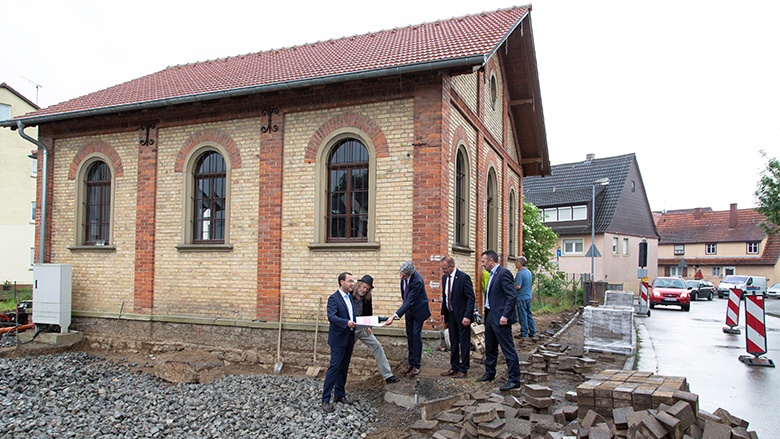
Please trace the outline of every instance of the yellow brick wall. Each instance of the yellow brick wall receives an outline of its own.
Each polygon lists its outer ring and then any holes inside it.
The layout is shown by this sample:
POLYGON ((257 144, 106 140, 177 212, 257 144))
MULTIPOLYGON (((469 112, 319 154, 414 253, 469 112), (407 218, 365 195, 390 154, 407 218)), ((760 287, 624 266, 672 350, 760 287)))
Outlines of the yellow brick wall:
POLYGON ((462 98, 464 99, 469 109, 475 114, 477 114, 478 102, 478 82, 479 77, 478 73, 474 73, 470 74, 465 74, 453 77, 451 85, 453 90, 462 98))
MULTIPOLYGON (((240 119, 211 124, 201 124, 159 129, 159 137, 155 263, 154 314, 200 316, 253 320, 256 316, 258 202, 259 192, 258 177, 259 163, 256 151, 261 148, 260 137, 261 120, 257 119, 240 119), (235 143, 241 158, 241 168, 232 167, 230 178, 229 242, 233 247, 231 252, 179 252, 175 247, 183 242, 184 179, 188 173, 174 171, 175 162, 181 148, 192 135, 206 129, 217 129, 228 135, 235 143)), ((269 275, 275 271, 275 267, 269 267, 269 275)))
POLYGON ((129 133, 73 138, 57 139, 53 180, 53 196, 48 207, 52 215, 52 263, 72 264, 72 306, 74 310, 91 310, 118 313, 124 301, 124 312, 131 312, 133 303, 135 242, 137 152, 138 134, 134 131, 129 133), (76 243, 76 201, 77 181, 68 179, 69 168, 78 151, 90 143, 97 141, 105 142, 115 149, 120 157, 123 169, 123 177, 114 176, 114 192, 112 240, 111 244, 116 246, 116 252, 95 251, 73 252, 67 248, 76 243))
POLYGON ((392 314, 401 304, 398 273, 401 262, 410 259, 412 251, 413 139, 413 100, 400 100, 319 111, 285 114, 284 161, 284 186, 283 190, 281 288, 284 295, 284 319, 311 319, 315 314, 320 296, 324 309, 327 298, 338 288, 337 275, 343 271, 350 271, 357 279, 367 273, 374 277, 374 314, 387 316, 392 314), (315 196, 326 188, 316 188, 316 164, 305 162, 306 149, 312 136, 322 124, 343 113, 358 114, 370 119, 378 125, 387 140, 390 156, 376 159, 376 172, 371 183, 376 185, 375 217, 376 221, 376 241, 382 246, 376 251, 311 251, 308 245, 314 241, 315 196))
POLYGON ((503 77, 500 63, 496 55, 491 60, 493 63, 494 68, 488 69, 486 73, 485 96, 483 100, 483 122, 489 131, 498 142, 503 142, 503 129, 504 101, 503 77), (497 89, 497 97, 494 110, 491 105, 490 86, 491 74, 495 74, 497 89))
POLYGON ((514 130, 510 123, 507 130, 508 131, 506 141, 506 146, 509 157, 516 163, 520 163, 515 142, 514 130))

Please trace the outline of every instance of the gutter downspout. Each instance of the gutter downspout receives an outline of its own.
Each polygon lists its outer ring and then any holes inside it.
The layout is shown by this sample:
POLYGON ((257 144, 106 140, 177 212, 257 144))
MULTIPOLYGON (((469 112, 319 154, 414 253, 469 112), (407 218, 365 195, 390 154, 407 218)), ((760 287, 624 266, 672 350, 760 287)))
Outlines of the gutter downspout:
POLYGON ((20 136, 26 140, 36 145, 43 150, 43 161, 42 170, 43 178, 41 184, 41 203, 40 224, 39 247, 39 263, 43 264, 44 262, 45 246, 44 248, 45 238, 46 217, 47 207, 47 179, 48 157, 49 150, 44 143, 29 136, 24 133, 25 125, 21 120, 17 120, 17 126, 20 136))

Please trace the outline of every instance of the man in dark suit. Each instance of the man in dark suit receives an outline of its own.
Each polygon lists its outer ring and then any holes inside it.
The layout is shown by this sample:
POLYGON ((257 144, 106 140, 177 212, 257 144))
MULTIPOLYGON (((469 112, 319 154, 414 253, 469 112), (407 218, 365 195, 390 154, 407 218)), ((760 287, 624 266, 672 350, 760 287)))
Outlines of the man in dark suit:
POLYGON ((466 378, 470 363, 470 335, 471 329, 470 325, 475 303, 475 296, 472 281, 468 274, 456 269, 453 257, 446 257, 441 260, 441 267, 443 274, 441 284, 443 288, 442 299, 441 320, 448 325, 448 329, 451 352, 450 362, 451 366, 449 370, 441 373, 442 376, 451 376, 455 378, 466 378))
POLYGON ((490 273, 485 296, 484 320, 485 324, 485 374, 478 381, 492 381, 495 377, 499 345, 506 359, 508 371, 508 382, 499 389, 505 391, 521 387, 519 360, 512 337, 511 327, 516 321, 515 307, 517 294, 514 285, 514 277, 510 271, 499 264, 497 253, 493 250, 487 250, 481 254, 481 262, 484 269, 490 273))
POLYGON ((424 323, 431 315, 428 303, 428 299, 422 276, 416 270, 413 264, 408 261, 401 264, 399 276, 401 280, 400 285, 403 304, 388 320, 386 324, 390 325, 396 319, 406 315, 406 332, 408 347, 408 368, 403 372, 404 376, 408 375, 413 377, 419 375, 421 366, 422 346, 422 328, 424 323))
POLYGON ((328 342, 331 353, 330 363, 325 378, 322 396, 322 407, 325 412, 332 412, 334 408, 331 402, 331 392, 333 392, 334 401, 352 405, 352 400, 346 397, 345 388, 348 370, 354 346, 356 323, 350 293, 354 287, 355 281, 351 273, 345 272, 338 275, 339 289, 328 298, 327 307, 327 313, 329 324, 328 342))

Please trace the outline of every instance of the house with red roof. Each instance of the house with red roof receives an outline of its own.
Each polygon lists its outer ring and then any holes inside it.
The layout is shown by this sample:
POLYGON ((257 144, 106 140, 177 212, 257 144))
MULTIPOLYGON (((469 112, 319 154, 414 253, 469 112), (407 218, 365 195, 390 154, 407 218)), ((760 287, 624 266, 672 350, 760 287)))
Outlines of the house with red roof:
MULTIPOLYGON (((44 235, 44 261, 72 265, 72 327, 88 332, 103 319, 115 317, 144 326, 143 334, 164 334, 183 323, 199 326, 198 332, 186 331, 186 337, 195 340, 203 327, 275 328, 279 320, 304 329, 322 312, 317 303, 338 288, 337 275, 343 271, 374 276, 374 308, 379 315, 391 315, 401 303, 397 272, 402 261, 411 260, 425 279, 430 299, 441 297, 439 259, 452 254, 460 268, 477 278, 480 252, 494 248, 506 261, 522 252, 522 180, 524 176, 549 174, 550 168, 529 5, 304 45, 176 66, 0 123, 14 130, 39 129, 39 172, 48 171, 38 185, 38 199, 48 194, 36 232, 44 235)), ((430 306, 438 316, 439 303, 430 306)))
POLYGON ((755 209, 738 209, 734 202, 727 211, 714 211, 709 207, 654 212, 656 226, 660 235, 658 265, 659 275, 693 278, 699 270, 703 278, 717 285, 722 278, 728 275, 751 275, 768 277, 770 284, 780 281, 780 236, 767 234, 760 226, 767 219, 755 209))

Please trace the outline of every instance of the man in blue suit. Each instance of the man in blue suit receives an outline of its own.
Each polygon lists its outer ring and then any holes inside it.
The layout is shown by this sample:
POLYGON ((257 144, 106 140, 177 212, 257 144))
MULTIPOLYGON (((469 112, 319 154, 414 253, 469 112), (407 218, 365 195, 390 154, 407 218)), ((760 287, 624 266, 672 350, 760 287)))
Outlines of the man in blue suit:
POLYGON ((470 363, 470 346, 471 320, 474 311, 475 297, 471 277, 466 273, 455 268, 455 260, 451 257, 446 257, 441 260, 441 269, 443 273, 441 285, 443 289, 442 296, 441 320, 448 325, 448 330, 451 352, 450 362, 451 366, 449 370, 441 373, 442 376, 451 376, 455 378, 466 378, 470 363))
POLYGON ((431 315, 428 303, 428 299, 422 276, 417 272, 412 262, 407 261, 402 264, 399 271, 401 295, 404 303, 388 320, 386 324, 389 325, 396 319, 406 315, 406 332, 408 347, 408 368, 403 372, 404 376, 408 375, 413 377, 419 375, 421 366, 422 346, 422 328, 424 323, 431 315))
POLYGON ((485 325, 485 374, 477 380, 483 382, 495 380, 498 351, 499 345, 506 359, 508 370, 508 382, 499 388, 502 392, 521 387, 520 367, 517 354, 511 332, 512 324, 516 322, 515 308, 517 295, 514 284, 514 277, 510 271, 498 263, 498 254, 493 250, 487 250, 481 254, 481 262, 484 269, 490 273, 485 295, 484 321, 485 325))
POLYGON ((351 273, 344 272, 338 275, 339 289, 328 298, 327 307, 327 313, 329 324, 328 342, 331 353, 330 363, 325 378, 322 396, 322 407, 325 412, 332 412, 334 408, 331 402, 331 392, 333 392, 334 401, 346 404, 352 404, 351 400, 346 396, 345 389, 348 371, 354 345, 356 323, 350 293, 354 287, 355 281, 351 273))

